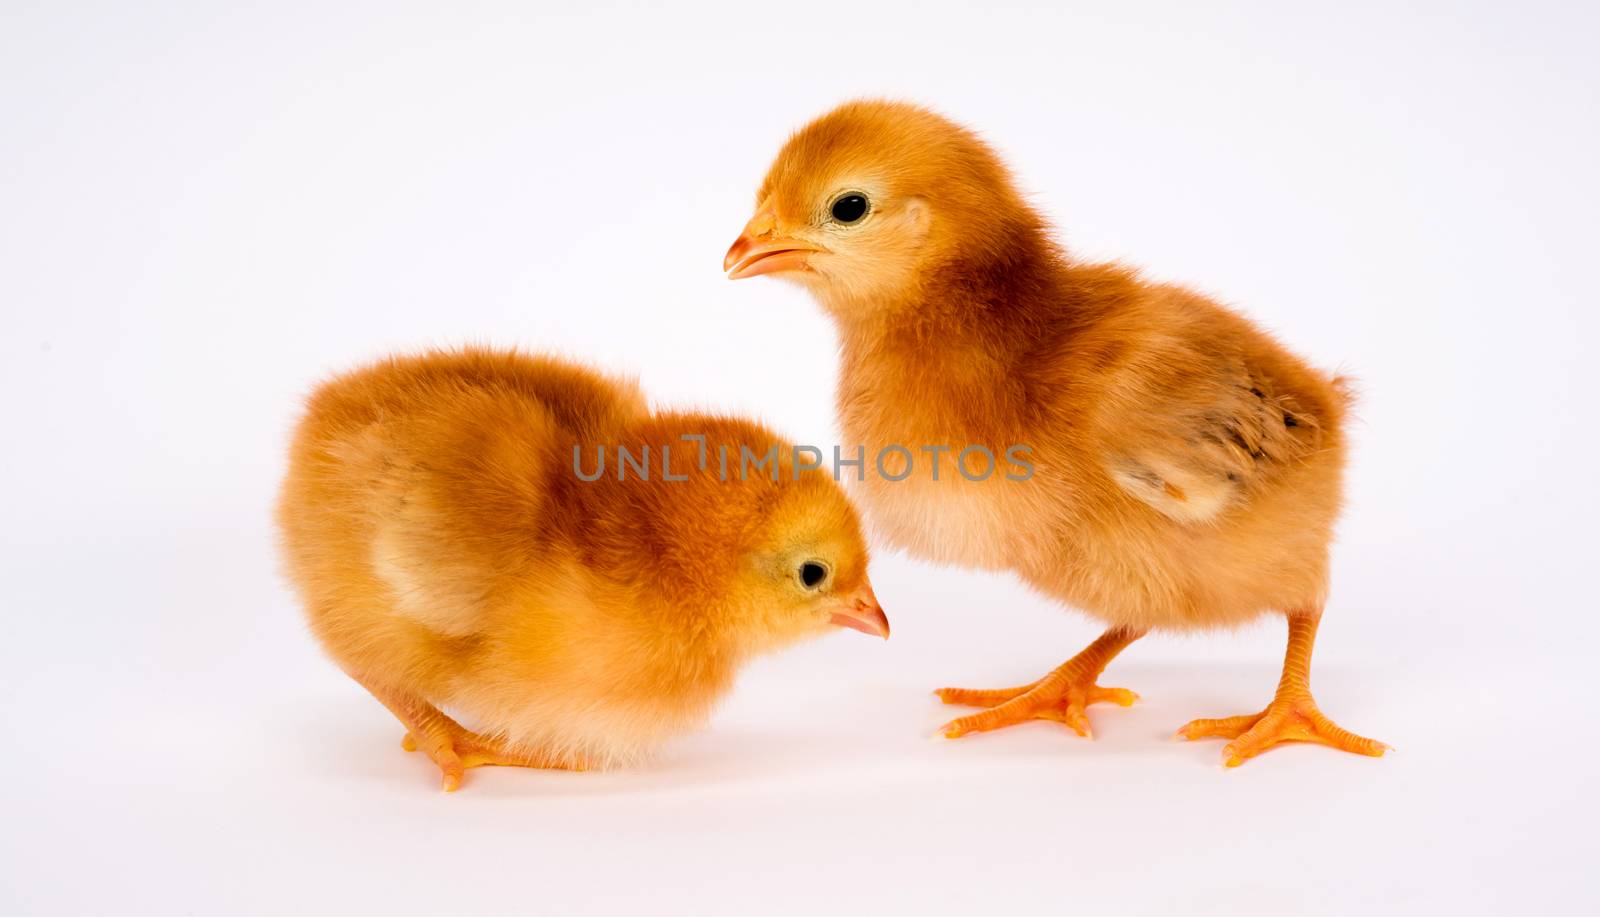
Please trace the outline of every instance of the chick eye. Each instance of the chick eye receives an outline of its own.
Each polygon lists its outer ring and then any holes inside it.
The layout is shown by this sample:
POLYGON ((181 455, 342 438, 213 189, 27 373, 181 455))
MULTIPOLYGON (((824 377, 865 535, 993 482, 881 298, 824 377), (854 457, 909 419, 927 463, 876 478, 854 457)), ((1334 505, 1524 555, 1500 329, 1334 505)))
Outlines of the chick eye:
POLYGON ((830 213, 835 222, 847 225, 857 223, 867 215, 869 208, 869 202, 866 196, 858 192, 847 192, 836 199, 831 206, 830 213))
POLYGON ((799 567, 798 576, 803 586, 808 589, 815 589, 827 578, 827 567, 821 563, 814 561, 806 561, 799 567))

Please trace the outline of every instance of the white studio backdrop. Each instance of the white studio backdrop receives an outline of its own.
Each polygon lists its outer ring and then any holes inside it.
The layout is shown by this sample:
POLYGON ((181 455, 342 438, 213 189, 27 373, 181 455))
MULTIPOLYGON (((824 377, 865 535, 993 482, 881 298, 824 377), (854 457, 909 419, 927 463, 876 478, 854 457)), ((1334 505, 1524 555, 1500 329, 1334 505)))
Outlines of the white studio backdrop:
POLYGON ((1595 338, 1597 14, 1579 5, 1003 5, 742 4, 679 10, 640 5, 39 3, 0 1, 0 576, 0 708, 6 733, 0 898, 7 913, 580 912, 1046 911, 1287 913, 1573 911, 1598 891, 1580 854, 1596 812, 1579 779, 1592 765, 1596 423, 1587 351, 1595 338), (879 94, 927 103, 987 134, 1078 256, 1125 260, 1233 303, 1318 364, 1356 375, 1363 393, 1334 586, 1313 678, 1329 715, 1400 750, 1379 761, 1290 747, 1225 773, 1218 744, 1165 741, 1188 718, 1243 712, 1267 701, 1283 648, 1279 626, 1142 641, 1106 677, 1145 696, 1132 710, 1095 708, 1093 744, 1045 722, 951 744, 931 737, 952 712, 927 694, 940 684, 1000 685, 1034 678, 1087 643, 1094 624, 1003 577, 940 569, 881 550, 873 579, 896 632, 889 645, 839 635, 754 666, 707 731, 672 745, 653 767, 612 774, 472 773, 462 793, 441 797, 426 762, 399 751, 400 727, 318 654, 276 569, 269 513, 298 399, 326 374, 393 350, 478 342, 558 351, 638 375, 656 402, 755 414, 797 441, 833 444, 833 329, 799 290, 768 281, 726 282, 720 258, 749 215, 755 186, 787 132, 841 100, 879 94))

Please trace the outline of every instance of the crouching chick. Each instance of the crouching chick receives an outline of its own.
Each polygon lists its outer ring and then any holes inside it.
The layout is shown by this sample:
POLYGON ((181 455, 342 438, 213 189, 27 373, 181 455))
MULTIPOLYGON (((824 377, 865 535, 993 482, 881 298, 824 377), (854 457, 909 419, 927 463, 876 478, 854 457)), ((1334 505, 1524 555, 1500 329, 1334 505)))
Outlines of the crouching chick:
POLYGON ((490 764, 581 770, 636 762, 670 737, 701 725, 749 658, 844 626, 887 638, 888 625, 867 578, 868 556, 855 512, 827 471, 796 469, 791 447, 755 422, 693 413, 651 412, 637 386, 552 358, 474 349, 390 359, 339 377, 317 389, 296 432, 277 510, 287 573, 297 588, 313 632, 335 661, 406 726, 405 748, 424 751, 442 771, 444 790, 456 790, 467 767, 490 764), (471 730, 440 710, 446 706, 471 725, 471 730))

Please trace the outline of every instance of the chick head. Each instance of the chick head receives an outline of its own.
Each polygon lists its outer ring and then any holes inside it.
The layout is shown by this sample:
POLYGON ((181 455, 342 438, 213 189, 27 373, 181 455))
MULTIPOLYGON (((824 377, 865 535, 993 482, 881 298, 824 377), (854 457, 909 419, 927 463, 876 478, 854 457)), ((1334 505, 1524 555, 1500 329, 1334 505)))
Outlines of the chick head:
MULTIPOLYGON (((867 576, 868 554, 856 512, 825 470, 802 470, 798 480, 779 481, 778 490, 766 496, 747 535, 742 568, 735 574, 732 592, 743 596, 741 619, 755 645, 776 646, 843 626, 887 639, 890 627, 867 576)), ((781 473, 791 474, 792 462, 781 473)))
POLYGON ((903 299, 941 261, 1002 258, 1017 230, 1035 231, 1037 220, 1016 190, 1001 159, 975 133, 932 111, 907 103, 854 100, 801 127, 784 145, 757 193, 756 212, 725 257, 724 268, 732 279, 769 274, 802 283, 827 307, 837 312, 861 312, 903 299))
POLYGON ((650 453, 658 463, 662 444, 669 447, 671 479, 611 481, 604 486, 626 489, 633 508, 626 547, 612 558, 617 567, 631 567, 628 577, 656 593, 668 607, 688 610, 709 633, 747 653, 765 651, 843 627, 886 638, 890 628, 868 578, 868 553, 857 513, 827 468, 796 467, 793 448, 760 426, 743 420, 663 413, 637 432, 639 444, 656 443, 650 453))

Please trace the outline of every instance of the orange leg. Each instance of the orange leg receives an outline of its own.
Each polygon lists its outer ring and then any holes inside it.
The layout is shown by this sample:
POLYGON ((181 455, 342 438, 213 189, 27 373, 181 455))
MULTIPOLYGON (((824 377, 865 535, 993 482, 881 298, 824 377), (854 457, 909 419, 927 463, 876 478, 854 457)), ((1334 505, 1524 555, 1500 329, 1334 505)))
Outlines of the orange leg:
POLYGON ((1208 737, 1223 737, 1233 740, 1223 749, 1227 767, 1235 767, 1257 754, 1285 741, 1315 742, 1351 752, 1377 757, 1389 748, 1383 743, 1348 732, 1335 724, 1319 711, 1310 691, 1309 672, 1313 646, 1321 612, 1314 614, 1293 614, 1289 616, 1289 637, 1283 673, 1274 698, 1262 713, 1217 719, 1197 719, 1180 728, 1177 736, 1190 740, 1208 737))
POLYGON ((1144 632, 1112 628, 1077 655, 1041 679, 1028 685, 1008 689, 982 690, 943 688, 935 692, 946 704, 988 707, 984 712, 956 719, 940 728, 946 738, 958 738, 969 733, 996 729, 1035 719, 1048 719, 1063 723, 1082 736, 1091 737, 1091 731, 1085 708, 1092 703, 1106 701, 1129 707, 1139 696, 1126 689, 1101 687, 1095 682, 1110 661, 1144 632))
POLYGON ((586 770, 586 762, 510 749, 503 742, 471 732, 427 702, 408 693, 382 688, 358 678, 361 683, 402 722, 408 730, 401 743, 406 751, 422 750, 441 769, 443 790, 450 793, 459 788, 466 768, 490 765, 518 766, 549 769, 586 770))

